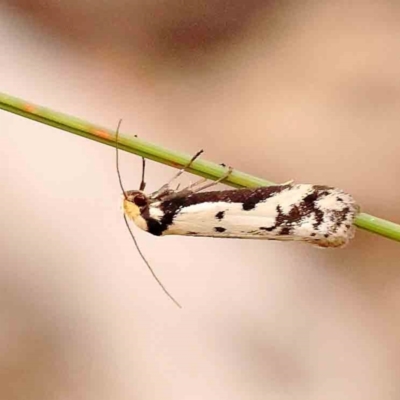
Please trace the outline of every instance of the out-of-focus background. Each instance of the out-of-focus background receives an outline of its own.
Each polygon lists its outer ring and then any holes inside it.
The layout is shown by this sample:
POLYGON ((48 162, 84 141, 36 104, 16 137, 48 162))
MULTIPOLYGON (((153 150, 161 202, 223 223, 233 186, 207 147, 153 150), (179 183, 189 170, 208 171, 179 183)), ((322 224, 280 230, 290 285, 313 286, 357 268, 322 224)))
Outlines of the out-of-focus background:
MULTIPOLYGON (((0 120, 1 228, 0 239, 0 398, 9 400, 114 399, 238 400, 247 399, 399 399, 400 371, 400 244, 360 231, 347 249, 322 251, 303 244, 176 237, 158 238, 134 230, 140 244, 160 278, 184 307, 178 310, 155 283, 139 256, 125 228, 120 209, 121 196, 115 172, 113 149, 1 111, 0 120)), ((205 158, 278 182, 290 180, 338 186, 353 194, 366 212, 399 222, 400 70, 400 3, 391 1, 312 1, 208 0, 188 1, 4 0, 0 1, 0 91, 112 128, 123 118, 122 131, 188 154, 205 147, 205 158)), ((123 154, 121 168, 127 188, 136 188, 140 179, 140 158, 123 154)), ((147 174, 148 189, 155 190, 175 172, 169 168, 149 162, 147 174)))

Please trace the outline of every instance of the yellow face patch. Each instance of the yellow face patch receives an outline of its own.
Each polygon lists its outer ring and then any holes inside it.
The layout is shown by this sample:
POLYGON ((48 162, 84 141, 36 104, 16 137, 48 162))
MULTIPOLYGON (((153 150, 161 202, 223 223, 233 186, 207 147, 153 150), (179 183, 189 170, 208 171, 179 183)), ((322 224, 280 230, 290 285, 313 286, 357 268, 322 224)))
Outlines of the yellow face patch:
POLYGON ((140 213, 140 209, 137 205, 132 202, 128 200, 124 199, 123 203, 124 211, 127 217, 131 219, 135 224, 137 226, 141 229, 147 231, 147 225, 146 220, 142 217, 140 213))
POLYGON ((133 220, 137 217, 140 216, 140 211, 139 207, 132 202, 125 199, 124 198, 123 204, 124 210, 126 215, 133 220))

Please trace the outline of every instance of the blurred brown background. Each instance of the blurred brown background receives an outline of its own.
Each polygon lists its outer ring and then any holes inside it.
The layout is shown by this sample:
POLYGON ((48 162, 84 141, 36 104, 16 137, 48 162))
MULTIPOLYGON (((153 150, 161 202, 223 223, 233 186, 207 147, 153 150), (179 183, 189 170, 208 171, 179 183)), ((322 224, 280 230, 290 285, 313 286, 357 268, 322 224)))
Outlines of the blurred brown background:
MULTIPOLYGON (((240 400, 245 399, 399 399, 400 357, 400 244, 360 231, 347 249, 323 251, 301 244, 185 238, 157 238, 135 230, 144 252, 166 286, 185 307, 179 311, 159 289, 139 257, 124 226, 120 208, 120 191, 115 172, 113 149, 1 111, 0 115, 0 173, 2 178, 0 252, 0 399, 114 399, 240 400)), ((205 147, 205 157, 270 180, 321 183, 340 187, 352 193, 366 212, 400 222, 399 204, 400 52, 400 3, 391 1, 247 1, 231 0, 175 1, 106 1, 4 0, 0 2, 0 91, 112 128, 123 118, 123 131, 189 154, 205 147)), ((140 179, 140 158, 123 154, 122 169, 127 188, 136 188, 140 179)), ((150 191, 158 187, 175 172, 169 168, 149 163, 147 178, 150 191)))

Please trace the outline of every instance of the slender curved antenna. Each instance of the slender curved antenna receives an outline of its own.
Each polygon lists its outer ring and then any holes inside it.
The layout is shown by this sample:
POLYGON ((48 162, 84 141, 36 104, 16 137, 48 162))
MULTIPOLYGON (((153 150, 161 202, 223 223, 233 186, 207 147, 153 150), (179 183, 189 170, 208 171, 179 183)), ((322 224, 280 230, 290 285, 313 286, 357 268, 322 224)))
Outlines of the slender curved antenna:
POLYGON ((122 119, 120 119, 117 127, 116 134, 116 144, 115 149, 116 147, 116 168, 120 186, 126 200, 127 200, 127 196, 122 183, 121 175, 119 169, 119 143, 118 141, 119 131, 122 121, 122 119))
MULTIPOLYGON (((158 278, 146 259, 143 254, 138 245, 137 241, 132 232, 126 217, 124 213, 123 217, 126 225, 137 250, 139 254, 144 262, 159 285, 171 300, 180 308, 182 308, 181 306, 167 290, 158 278)), ((121 175, 119 169, 119 150, 118 141, 119 129, 122 122, 122 118, 118 124, 116 132, 116 166, 119 183, 124 195, 125 199, 128 201, 127 195, 122 183, 121 175)), ((140 186, 140 190, 143 190, 145 185, 144 178, 145 164, 145 160, 142 156, 142 180, 140 186)))
POLYGON ((126 225, 132 238, 137 249, 142 259, 145 263, 153 276, 159 285, 169 298, 180 308, 182 308, 182 307, 167 290, 158 278, 141 251, 135 238, 130 228, 129 224, 125 215, 123 215, 125 222, 126 225))

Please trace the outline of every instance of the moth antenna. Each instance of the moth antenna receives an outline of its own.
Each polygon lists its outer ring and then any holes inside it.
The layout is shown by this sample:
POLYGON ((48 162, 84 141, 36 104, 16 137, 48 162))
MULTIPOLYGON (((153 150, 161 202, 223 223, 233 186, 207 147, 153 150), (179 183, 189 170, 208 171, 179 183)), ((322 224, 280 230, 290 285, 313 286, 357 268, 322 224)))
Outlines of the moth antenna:
POLYGON ((120 172, 119 167, 119 144, 118 139, 119 135, 119 131, 122 121, 122 119, 120 119, 117 127, 116 134, 116 147, 115 145, 116 151, 116 168, 120 186, 126 200, 127 198, 126 191, 125 191, 123 186, 120 172))
MULTIPOLYGON (((167 290, 159 279, 155 273, 147 260, 144 256, 130 227, 125 215, 124 213, 123 217, 131 237, 139 254, 144 262, 159 285, 169 298, 180 308, 182 307, 167 290)), ((120 126, 122 122, 122 119, 120 119, 117 127, 116 134, 116 168, 120 186, 126 200, 128 200, 126 192, 124 189, 119 168, 119 144, 118 139, 120 126)), ((144 190, 145 186, 144 178, 145 172, 145 160, 142 156, 142 177, 140 185, 140 190, 144 190)))
POLYGON ((127 216, 123 215, 125 222, 126 225, 132 238, 137 249, 142 259, 147 266, 153 276, 159 285, 169 298, 180 308, 182 308, 182 307, 173 296, 169 293, 165 287, 161 282, 157 276, 147 260, 144 256, 138 245, 137 241, 133 234, 126 217, 127 216))

